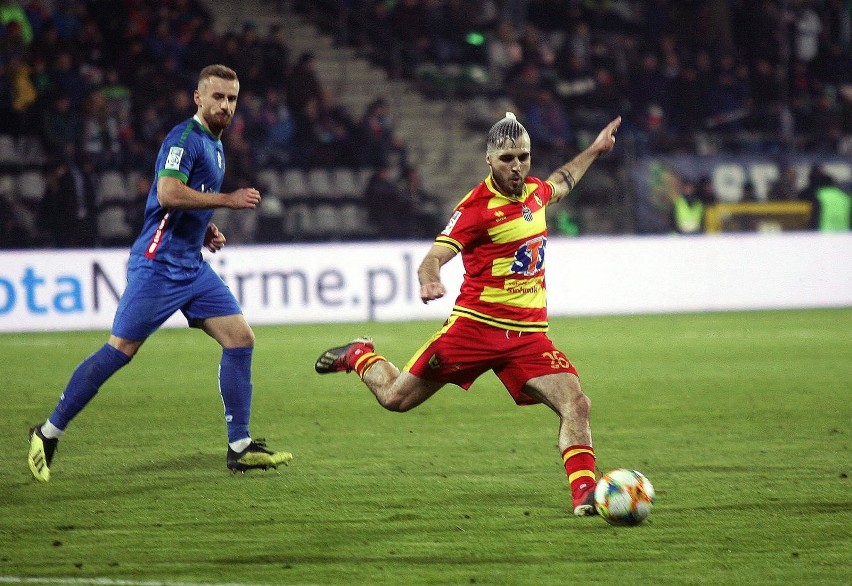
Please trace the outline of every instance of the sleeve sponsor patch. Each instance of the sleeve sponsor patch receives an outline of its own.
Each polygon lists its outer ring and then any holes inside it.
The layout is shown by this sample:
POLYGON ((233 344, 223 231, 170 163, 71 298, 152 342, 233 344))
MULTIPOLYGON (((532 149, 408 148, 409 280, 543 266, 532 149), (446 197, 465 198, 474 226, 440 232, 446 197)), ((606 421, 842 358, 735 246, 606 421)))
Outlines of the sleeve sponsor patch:
POLYGON ((461 215, 461 211, 458 210, 454 212, 445 228, 441 233, 443 235, 449 235, 457 222, 461 215))
POLYGON ((174 170, 180 170, 180 165, 184 151, 183 147, 171 146, 165 164, 165 169, 174 170))

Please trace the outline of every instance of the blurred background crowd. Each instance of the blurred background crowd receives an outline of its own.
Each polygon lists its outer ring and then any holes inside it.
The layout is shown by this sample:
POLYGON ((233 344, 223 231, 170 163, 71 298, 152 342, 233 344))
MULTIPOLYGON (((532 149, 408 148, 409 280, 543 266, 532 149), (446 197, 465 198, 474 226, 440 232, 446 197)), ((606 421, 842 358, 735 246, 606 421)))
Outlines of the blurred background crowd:
MULTIPOLYGON (((297 18, 314 26, 338 47, 367 60, 392 80, 405 82, 429 100, 463 105, 453 111, 473 138, 479 136, 507 109, 515 110, 533 138, 535 171, 543 174, 581 150, 614 115, 624 115, 620 147, 603 170, 622 179, 589 190, 552 216, 555 231, 568 235, 587 232, 576 210, 604 206, 618 219, 602 226, 604 232, 641 232, 624 168, 645 155, 755 155, 776 162, 782 170, 771 188, 755 196, 744 183, 740 201, 821 201, 816 192, 827 185, 849 195, 849 177, 833 177, 816 163, 805 178, 789 163, 797 156, 852 158, 852 4, 847 0, 311 0, 244 2, 239 21, 219 21, 221 4, 191 0, 0 0, 0 247, 126 245, 138 231, 159 143, 172 126, 195 112, 192 95, 198 71, 209 63, 223 63, 237 70, 242 86, 237 116, 223 138, 228 165, 224 191, 248 184, 284 192, 298 179, 308 180, 300 190, 304 214, 294 219, 284 213, 298 199, 271 201, 257 220, 232 225, 236 241, 255 242, 351 238, 431 238, 441 227, 447 211, 488 169, 468 169, 466 182, 451 192, 435 188, 440 171, 422 168, 429 141, 401 135, 397 96, 379 86, 361 110, 345 105, 339 87, 318 75, 316 52, 292 46, 288 24, 297 18), (327 207, 326 230, 300 230, 317 201, 327 207), (328 180, 321 189, 311 181, 328 180)), ((668 224, 646 231, 701 232, 703 209, 718 200, 706 176, 683 176, 663 208, 668 224), (702 205, 696 229, 694 201, 702 205)), ((473 139, 449 151, 477 150, 480 143, 473 139)), ((442 131, 440 127, 419 130, 423 136, 442 131)))

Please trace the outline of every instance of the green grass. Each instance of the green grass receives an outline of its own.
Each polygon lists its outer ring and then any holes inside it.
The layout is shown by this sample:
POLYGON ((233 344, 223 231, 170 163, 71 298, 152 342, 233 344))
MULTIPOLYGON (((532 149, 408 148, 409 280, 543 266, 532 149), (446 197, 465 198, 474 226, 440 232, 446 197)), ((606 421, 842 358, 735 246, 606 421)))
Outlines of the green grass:
POLYGON ((468 393, 448 386, 424 405, 406 414, 385 413, 354 375, 317 376, 312 360, 327 347, 365 333, 373 335, 381 352, 400 365, 441 324, 430 322, 256 327, 254 433, 295 454, 293 464, 276 472, 230 475, 224 465, 224 427, 216 379, 219 347, 196 330, 158 331, 129 366, 115 375, 74 423, 61 443, 48 485, 32 481, 25 463, 27 426, 46 417, 75 365, 106 340, 103 332, 0 335, 0 372, 2 376, 0 578, 53 578, 52 585, 90 580, 262 584, 849 584, 852 561, 852 452, 852 309, 826 310, 554 319, 550 335, 577 366, 593 403, 592 424, 600 469, 630 466, 645 472, 657 489, 657 503, 649 521, 636 528, 612 528, 598 518, 574 519, 556 442, 556 417, 543 406, 517 408, 492 374, 482 377, 468 393))

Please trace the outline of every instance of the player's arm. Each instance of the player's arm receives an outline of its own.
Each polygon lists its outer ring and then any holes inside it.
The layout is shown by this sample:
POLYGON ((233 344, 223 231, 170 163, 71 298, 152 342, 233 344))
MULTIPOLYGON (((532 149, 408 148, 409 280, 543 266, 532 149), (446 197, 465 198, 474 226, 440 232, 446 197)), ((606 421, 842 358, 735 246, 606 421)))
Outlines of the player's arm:
POLYGON ((437 245, 433 245, 422 261, 417 272, 420 285, 420 292, 421 300, 425 303, 442 297, 446 294, 446 290, 440 279, 440 271, 441 267, 458 254, 453 250, 444 246, 437 245))
POLYGON ((546 180, 554 185, 554 193, 551 201, 555 203, 567 195, 575 186, 583 176, 591 165, 600 155, 611 151, 615 143, 615 135, 622 119, 618 116, 602 129, 592 144, 570 161, 557 168, 546 180))
POLYGON ((257 206, 261 199, 259 191, 254 188, 242 188, 230 193, 206 193, 192 189, 176 177, 168 176, 159 176, 157 184, 157 194, 160 205, 167 209, 210 209, 219 208, 242 209, 253 209, 257 206))

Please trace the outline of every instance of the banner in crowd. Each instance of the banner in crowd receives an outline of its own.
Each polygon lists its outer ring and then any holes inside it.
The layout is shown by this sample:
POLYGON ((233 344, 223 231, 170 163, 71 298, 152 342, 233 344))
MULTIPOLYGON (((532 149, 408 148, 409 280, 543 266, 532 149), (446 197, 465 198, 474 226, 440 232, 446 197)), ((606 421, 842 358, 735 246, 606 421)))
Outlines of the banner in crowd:
POLYGON ((795 185, 791 191, 797 193, 805 189, 812 167, 818 165, 841 186, 848 189, 852 184, 852 161, 838 157, 800 156, 788 157, 783 160, 764 157, 744 156, 681 156, 657 156, 640 158, 633 167, 633 183, 635 187, 635 216, 637 233, 646 234, 672 232, 670 206, 679 193, 679 177, 697 181, 705 177, 709 181, 716 199, 719 203, 733 203, 741 200, 745 183, 752 183, 757 201, 768 201, 777 182, 781 181, 785 170, 795 171, 795 185))
MULTIPOLYGON (((617 314, 723 310, 852 306, 852 234, 824 235, 812 233, 792 233, 772 235, 725 235, 710 237, 617 237, 551 238, 546 247, 548 300, 551 315, 617 314)), ((434 320, 439 323, 449 314, 461 283, 463 269, 460 257, 452 260, 441 272, 449 292, 445 298, 424 305, 420 300, 416 269, 430 242, 233 246, 207 258, 234 292, 251 324, 279 324, 316 322, 434 320)), ((109 329, 118 300, 126 283, 127 251, 119 250, 39 251, 0 252, 0 332, 58 330, 109 329)), ((166 326, 186 326, 184 318, 177 313, 166 326)))

